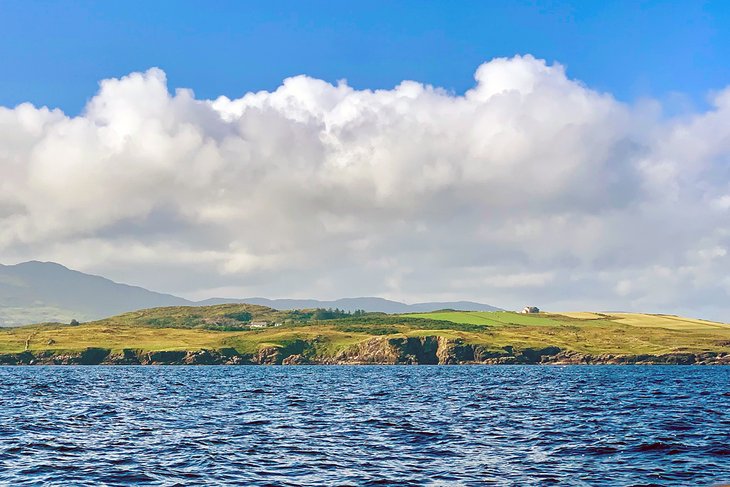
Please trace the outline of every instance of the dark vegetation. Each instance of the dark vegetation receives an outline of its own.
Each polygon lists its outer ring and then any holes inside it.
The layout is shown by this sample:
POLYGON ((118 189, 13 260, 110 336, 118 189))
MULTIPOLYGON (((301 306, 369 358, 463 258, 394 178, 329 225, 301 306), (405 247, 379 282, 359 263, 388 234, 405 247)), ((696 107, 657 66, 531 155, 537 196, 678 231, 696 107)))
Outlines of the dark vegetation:
POLYGON ((357 318, 365 315, 367 313, 363 310, 357 310, 353 312, 338 309, 338 308, 333 309, 331 308, 326 309, 322 308, 317 308, 311 315, 311 319, 316 321, 327 320, 331 320, 341 318, 349 318, 353 317, 357 318))
POLYGON ((223 316, 241 322, 247 323, 251 321, 253 317, 252 313, 248 311, 236 311, 238 312, 229 313, 223 316))

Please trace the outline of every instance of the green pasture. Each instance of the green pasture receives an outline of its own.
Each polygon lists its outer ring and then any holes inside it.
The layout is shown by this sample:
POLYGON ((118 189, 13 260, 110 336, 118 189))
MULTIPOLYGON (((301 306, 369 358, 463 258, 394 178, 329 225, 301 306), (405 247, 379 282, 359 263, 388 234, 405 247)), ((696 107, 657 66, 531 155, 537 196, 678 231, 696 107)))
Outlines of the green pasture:
POLYGON ((178 307, 143 310, 78 325, 46 324, 0 329, 0 353, 17 353, 27 349, 31 351, 77 351, 92 347, 115 350, 130 349, 148 351, 234 348, 240 353, 254 353, 262 347, 282 347, 293 351, 306 346, 317 358, 333 357, 342 351, 373 338, 391 338, 436 336, 482 346, 497 351, 506 348, 540 348, 548 346, 590 354, 653 354, 713 351, 730 353, 730 325, 676 316, 620 313, 543 313, 532 315, 509 312, 473 312, 451 311, 397 315, 374 313, 315 321, 313 310, 279 311, 262 306, 244 305, 221 305, 206 307, 178 307), (249 319, 280 325, 255 329, 247 326, 249 319))

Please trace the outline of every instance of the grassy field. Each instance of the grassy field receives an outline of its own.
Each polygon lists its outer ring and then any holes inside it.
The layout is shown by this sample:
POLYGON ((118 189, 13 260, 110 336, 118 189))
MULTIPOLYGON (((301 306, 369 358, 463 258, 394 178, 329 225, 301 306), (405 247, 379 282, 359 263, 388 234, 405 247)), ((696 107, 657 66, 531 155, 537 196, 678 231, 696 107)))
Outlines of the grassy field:
POLYGON ((488 335, 490 344, 497 348, 504 346, 533 347, 549 344, 565 349, 588 354, 660 354, 676 352, 730 351, 730 324, 674 316, 633 313, 607 313, 578 312, 525 314, 503 311, 487 312, 440 311, 431 313, 408 314, 403 317, 428 318, 457 323, 468 323, 484 326, 484 332, 477 335, 488 335))
POLYGON ((250 305, 221 305, 206 307, 184 307, 160 308, 129 313, 99 321, 74 325, 46 324, 0 329, 0 353, 16 353, 24 351, 77 351, 92 347, 115 350, 130 349, 150 351, 217 349, 230 348, 242 353, 254 353, 263 347, 279 347, 293 350, 305 343, 318 356, 329 356, 375 337, 395 338, 437 336, 482 346, 492 350, 502 350, 506 347, 539 348, 550 346, 586 354, 662 354, 676 352, 730 352, 730 325, 668 315, 573 313, 526 315, 508 312, 466 312, 452 311, 399 315, 369 313, 363 316, 321 320, 312 320, 312 311, 291 312, 250 305), (278 325, 264 328, 249 328, 250 320, 278 325))
POLYGON ((669 315, 653 315, 641 314, 619 313, 613 313, 611 317, 613 321, 639 327, 643 327, 662 328, 678 330, 692 330, 711 331, 721 329, 730 329, 730 324, 713 322, 702 320, 686 318, 669 315))
MULTIPOLYGON (((442 320, 457 323, 479 324, 486 325, 508 325, 547 326, 557 326, 563 323, 559 320, 555 320, 553 315, 531 315, 505 311, 480 312, 450 311, 438 311, 430 313, 417 313, 402 315, 404 317, 422 318, 427 319, 442 320)), ((561 315, 560 318, 568 318, 561 315)))

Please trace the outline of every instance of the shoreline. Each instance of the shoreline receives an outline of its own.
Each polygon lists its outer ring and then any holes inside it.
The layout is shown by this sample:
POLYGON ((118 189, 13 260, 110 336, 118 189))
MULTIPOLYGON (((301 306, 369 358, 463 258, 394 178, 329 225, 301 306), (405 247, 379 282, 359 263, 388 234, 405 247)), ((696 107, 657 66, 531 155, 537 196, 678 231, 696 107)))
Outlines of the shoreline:
POLYGON ((491 353, 484 356, 459 357, 455 354, 410 354, 386 355, 382 353, 358 354, 344 352, 332 357, 309 357, 299 354, 284 355, 279 348, 270 347, 260 350, 255 354, 241 354, 233 349, 173 351, 147 351, 127 349, 117 352, 101 348, 90 348, 75 352, 31 351, 0 354, 0 365, 9 366, 62 365, 134 365, 143 366, 166 365, 216 365, 235 366, 280 365, 290 366, 309 365, 481 365, 730 365, 730 354, 721 352, 684 353, 680 352, 655 355, 647 354, 632 355, 610 354, 593 355, 561 350, 556 347, 548 347, 541 349, 509 350, 502 353, 491 353))

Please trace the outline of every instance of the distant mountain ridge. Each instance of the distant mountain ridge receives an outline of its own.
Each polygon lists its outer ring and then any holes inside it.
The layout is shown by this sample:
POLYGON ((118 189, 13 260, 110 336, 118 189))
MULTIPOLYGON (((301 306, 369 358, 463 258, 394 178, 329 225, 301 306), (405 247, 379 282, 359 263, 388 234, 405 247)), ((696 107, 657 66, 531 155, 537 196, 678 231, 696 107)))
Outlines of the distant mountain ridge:
POLYGON ((82 321, 95 320, 129 311, 147 308, 171 306, 197 306, 230 303, 246 303, 263 305, 282 310, 313 308, 336 308, 351 311, 359 309, 391 313, 423 312, 449 308, 470 311, 482 310, 486 311, 499 309, 492 306, 468 301, 408 304, 375 297, 347 298, 330 301, 323 301, 311 299, 282 299, 248 298, 236 299, 214 298, 196 302, 168 294, 150 291, 141 287, 117 283, 103 277, 83 273, 52 262, 31 261, 13 265, 0 265, 0 326, 13 326, 49 321, 66 322, 75 319, 82 321))
POLYGON ((232 303, 241 303, 256 304, 270 307, 281 310, 287 310, 313 308, 337 308, 347 311, 354 311, 360 309, 373 312, 400 313, 436 311, 442 309, 456 309, 464 311, 497 311, 501 309, 489 305, 468 301, 444 302, 432 302, 408 304, 377 297, 344 298, 326 301, 311 299, 273 299, 255 297, 251 298, 235 299, 214 298, 201 301, 195 304, 204 305, 210 305, 232 303))
POLYGON ((10 326, 45 321, 92 320, 131 310, 153 307, 189 305, 190 301, 172 295, 154 292, 140 287, 117 283, 105 278, 72 270, 53 262, 30 261, 14 265, 0 265, 0 326, 10 326))

